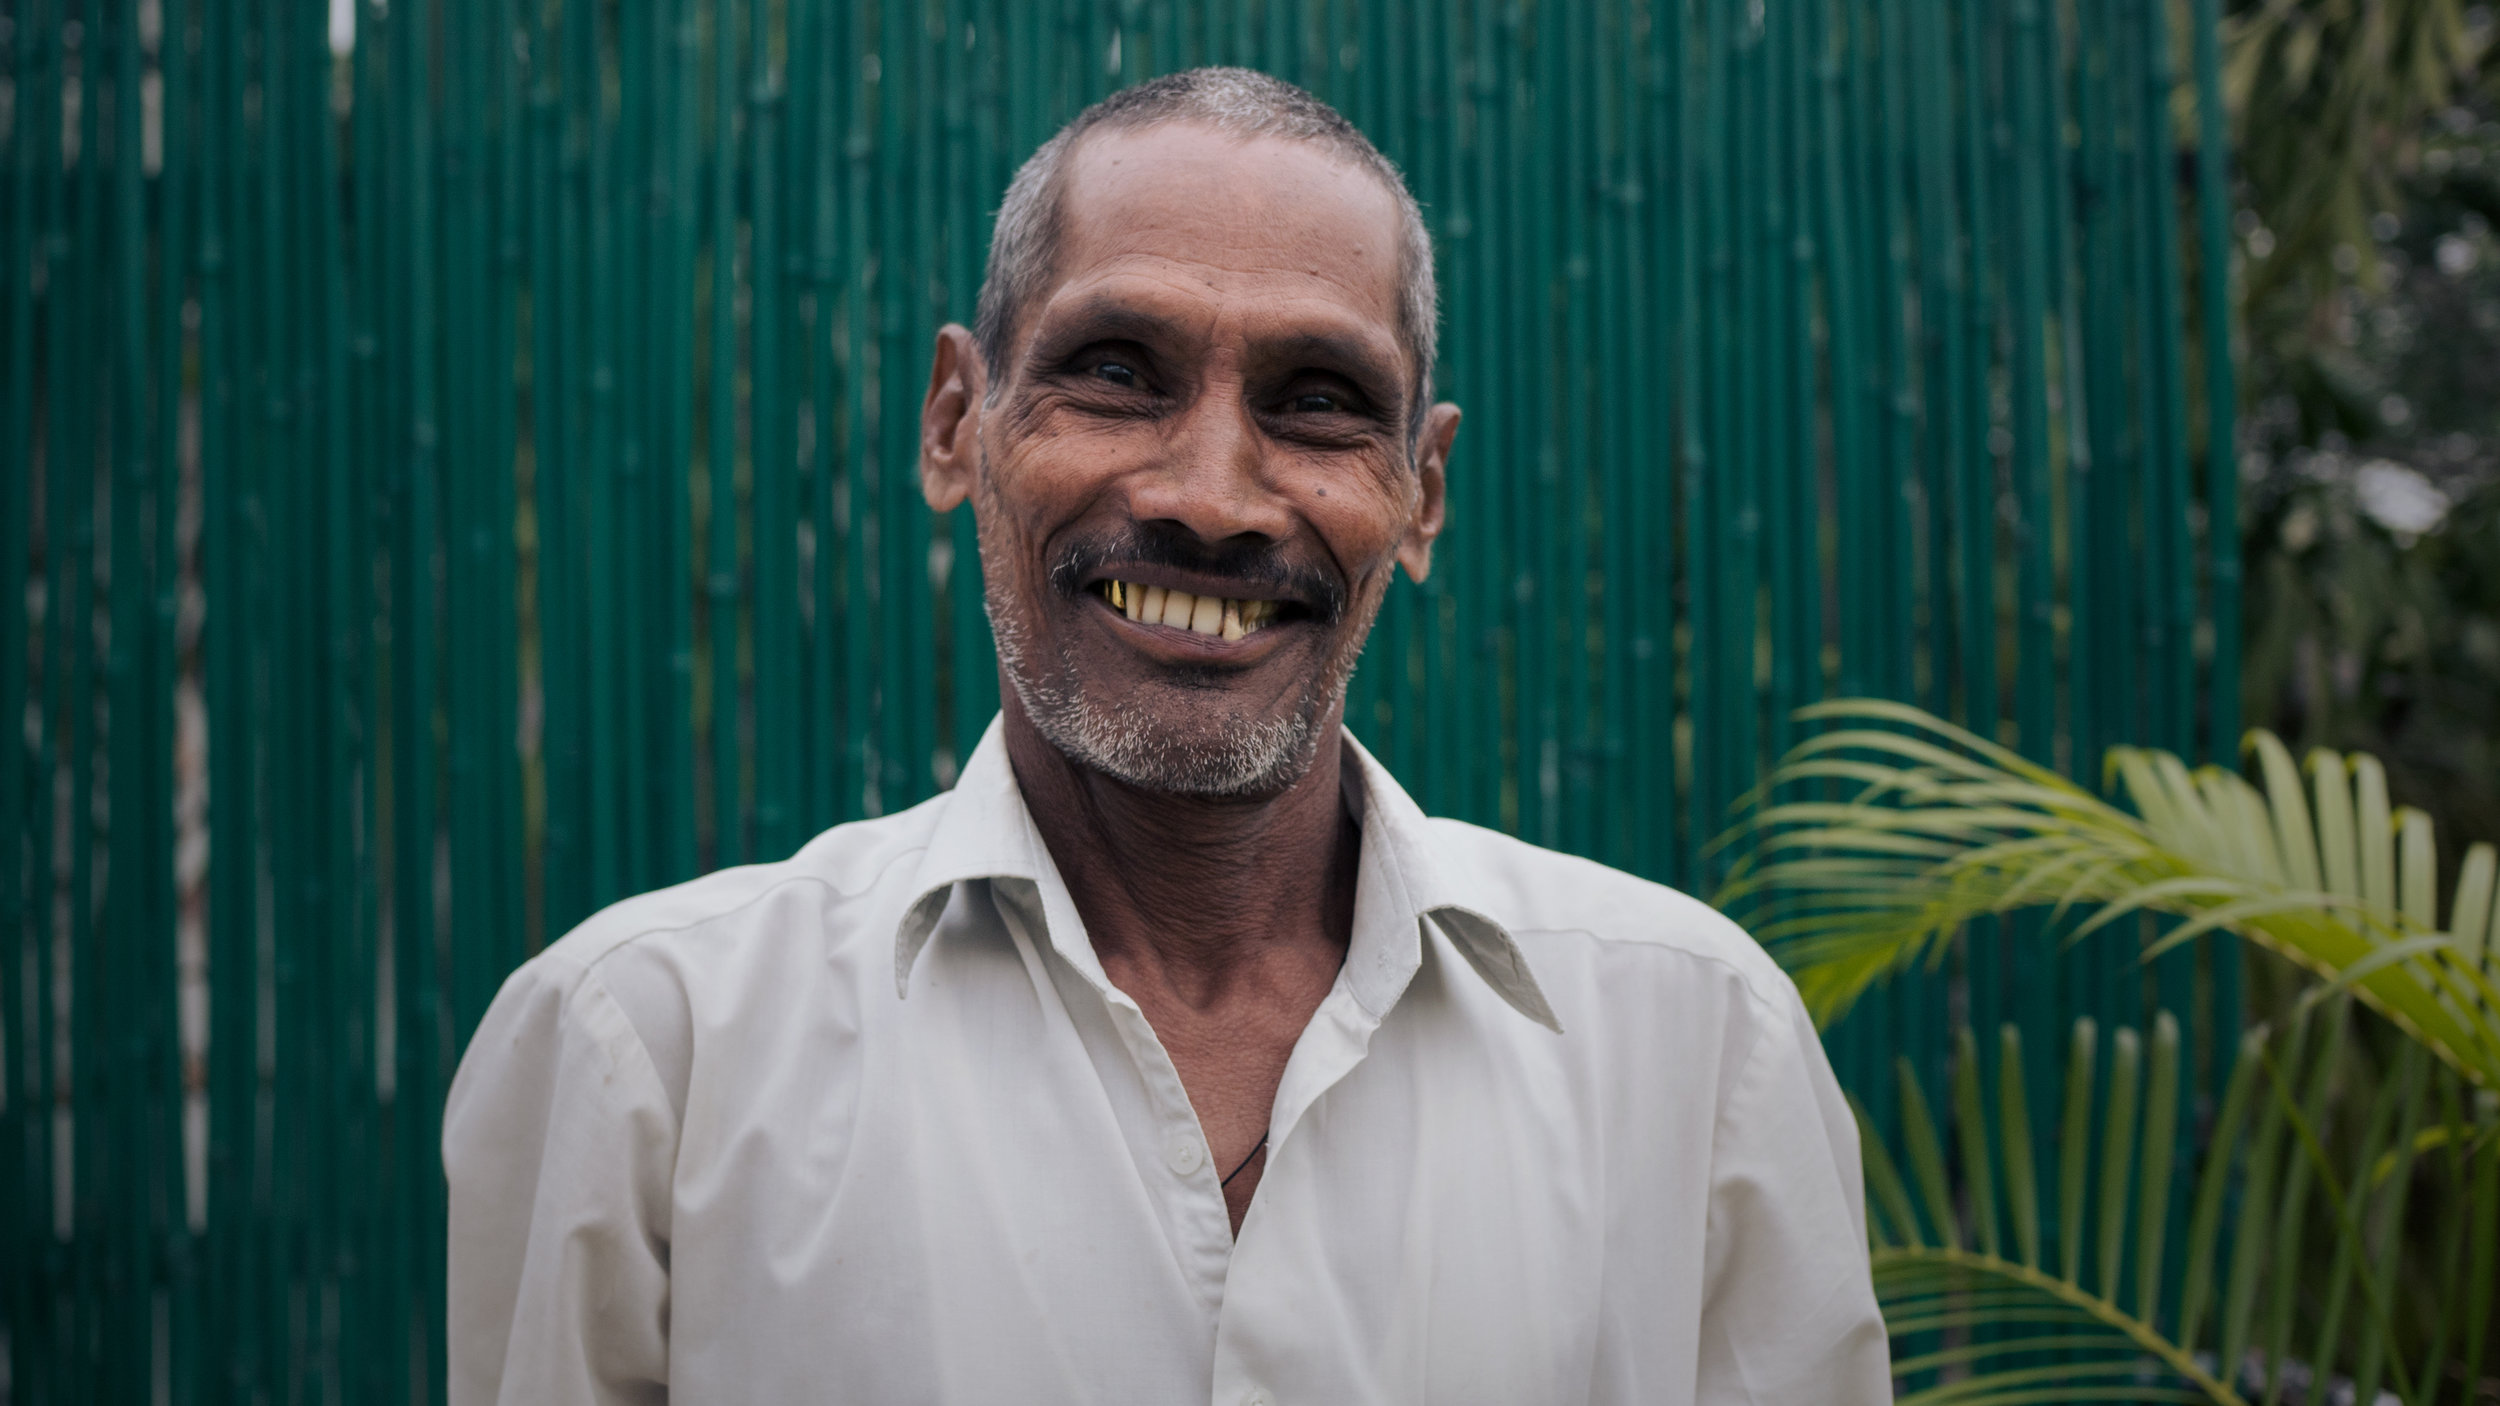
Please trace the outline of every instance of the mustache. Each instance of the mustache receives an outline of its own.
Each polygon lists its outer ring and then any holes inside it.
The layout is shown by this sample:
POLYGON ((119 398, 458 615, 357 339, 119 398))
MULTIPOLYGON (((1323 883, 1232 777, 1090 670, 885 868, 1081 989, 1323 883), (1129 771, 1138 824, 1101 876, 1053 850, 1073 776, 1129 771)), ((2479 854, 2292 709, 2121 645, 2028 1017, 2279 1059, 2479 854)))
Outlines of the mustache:
POLYGON ((1344 615, 1348 601, 1347 589, 1329 573, 1290 561, 1267 538, 1212 546, 1174 523, 1133 523, 1076 538, 1063 546, 1048 570, 1051 587, 1065 599, 1072 600, 1084 589, 1088 576, 1115 564, 1163 566, 1239 582, 1239 596, 1279 597, 1303 603, 1318 624, 1334 624, 1344 615))

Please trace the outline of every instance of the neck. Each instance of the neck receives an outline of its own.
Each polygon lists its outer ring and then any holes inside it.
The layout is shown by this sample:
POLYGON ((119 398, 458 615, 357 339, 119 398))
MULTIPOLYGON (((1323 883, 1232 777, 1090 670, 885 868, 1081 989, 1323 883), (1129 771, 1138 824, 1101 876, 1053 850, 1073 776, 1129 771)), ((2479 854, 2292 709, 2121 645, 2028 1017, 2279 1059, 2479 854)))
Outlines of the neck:
POLYGON ((1248 797, 1209 797, 1148 791, 1069 760, 1033 726, 1010 687, 1003 700, 1005 738, 1019 788, 1107 971, 1126 989, 1134 981, 1151 981, 1190 1006, 1205 1010, 1282 964, 1296 968, 1323 962, 1332 975, 1349 942, 1361 833, 1343 806, 1339 788, 1343 758, 1334 711, 1323 730, 1325 741, 1308 773, 1279 794, 1248 797))

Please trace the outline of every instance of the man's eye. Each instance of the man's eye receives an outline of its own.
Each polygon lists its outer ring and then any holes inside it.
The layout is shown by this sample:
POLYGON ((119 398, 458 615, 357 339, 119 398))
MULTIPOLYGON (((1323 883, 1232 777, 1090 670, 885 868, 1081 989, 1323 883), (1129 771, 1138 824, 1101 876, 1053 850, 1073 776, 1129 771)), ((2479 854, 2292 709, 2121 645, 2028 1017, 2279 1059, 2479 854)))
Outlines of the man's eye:
POLYGON ((1303 413, 1327 413, 1343 409, 1342 404, 1336 396, 1324 393, 1313 392, 1297 396, 1292 403, 1293 410, 1303 413))
POLYGON ((1127 364, 1106 360, 1095 365, 1092 372, 1097 378, 1113 384, 1125 387, 1135 387, 1138 383, 1137 373, 1127 364))

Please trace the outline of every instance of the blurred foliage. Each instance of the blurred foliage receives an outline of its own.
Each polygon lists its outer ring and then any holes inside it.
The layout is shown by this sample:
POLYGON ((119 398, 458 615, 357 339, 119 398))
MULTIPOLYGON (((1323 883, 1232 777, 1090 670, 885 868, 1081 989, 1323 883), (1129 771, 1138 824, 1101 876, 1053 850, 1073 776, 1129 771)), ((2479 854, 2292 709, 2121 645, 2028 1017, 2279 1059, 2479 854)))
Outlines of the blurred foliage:
POLYGON ((2306 746, 2370 750, 2386 763, 2392 788, 2436 815, 2443 836, 2500 834, 2500 238, 2500 46, 2492 5, 2455 0, 2248 0, 2226 18, 2227 84, 2233 106, 2244 343, 2243 451, 2247 720, 2306 746))
POLYGON ((2267 1022, 2252 1027, 2234 1059, 2157 1016, 2148 1047, 2134 1031, 2116 1031, 2102 1082, 2091 1022, 2075 1027, 2055 1135, 2033 1122, 2017 1034, 2007 1026, 1990 1100, 1973 1030, 1960 1032, 1946 1140, 1905 1062, 1897 1136, 1863 1131, 1876 1285, 1914 1401, 1973 1406, 2079 1400, 2247 1402, 2476 1402, 2500 1391, 2489 1376, 2500 1334, 2500 848, 2473 842, 2446 884, 2431 819, 2399 799, 2375 758, 2320 750, 2298 760, 2269 733, 2254 734, 2248 774, 2125 746, 2105 758, 2123 804, 1923 711, 1879 700, 1839 700, 1800 711, 1800 722, 1825 725, 1785 757, 1726 840, 1741 855, 1717 902, 1733 907, 1787 968, 1819 1021, 1833 1018, 1870 985, 1917 965, 1940 965, 1982 918, 2033 910, 2047 923, 2001 929, 2021 941, 2133 928, 2147 958, 2217 933, 2245 942, 2267 1022), (2181 1064, 2203 1058, 2228 1080, 2219 1109, 2181 1086, 2181 1064), (2176 1255, 2184 1273, 2167 1301, 2162 1268, 2176 1255), (2350 1020, 2355 1004, 2385 1019, 2350 1020))
POLYGON ((2185 1049, 2177 1021, 2160 1012, 2148 1040, 2123 1027, 2104 1043, 2090 1018, 2077 1020, 2067 1045, 2061 1109, 2031 1113, 2019 1033, 2003 1026, 1992 1082, 1971 1029, 1959 1029, 1950 1100, 1933 1113, 1907 1060, 1899 1068, 1902 1130, 1888 1139, 1862 1113, 1873 1280, 1894 1340, 1899 1406, 2031 1406, 2050 1401, 2255 1403, 2464 1401, 2490 1343, 2465 1336, 2490 1317, 2493 1237, 2500 1234, 2500 1153, 2491 1122, 2469 1123, 2454 1077, 2435 1070, 2421 1045, 2402 1046, 2384 1098, 2356 1111, 2336 1095, 2350 1037, 2346 1002, 2330 1000, 2322 1013, 2304 1007, 2282 1032, 2254 1026, 2225 1065, 2226 1094, 2209 1127, 2182 1142, 2185 1049), (2175 1255, 2183 1266, 2176 1295, 2166 1297, 2163 1267, 2175 1255), (2434 1231, 2407 1244, 2409 1217, 2434 1231))

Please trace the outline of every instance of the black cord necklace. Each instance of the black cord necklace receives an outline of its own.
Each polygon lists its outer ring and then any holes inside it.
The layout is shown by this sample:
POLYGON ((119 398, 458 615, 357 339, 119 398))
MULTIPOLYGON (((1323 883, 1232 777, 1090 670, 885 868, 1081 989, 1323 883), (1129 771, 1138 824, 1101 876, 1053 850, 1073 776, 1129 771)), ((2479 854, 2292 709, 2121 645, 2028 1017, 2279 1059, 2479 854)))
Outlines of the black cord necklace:
POLYGON ((1220 1189, 1227 1187, 1268 1145, 1268 1136, 1264 1133, 1254 1147, 1231 1172, 1224 1177, 1219 1184, 1220 1189))

